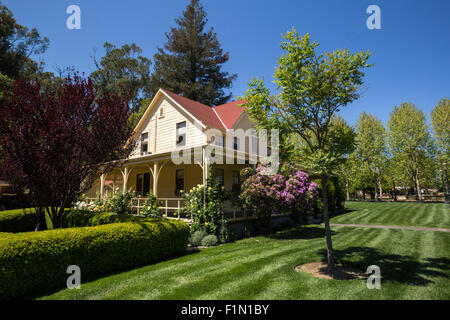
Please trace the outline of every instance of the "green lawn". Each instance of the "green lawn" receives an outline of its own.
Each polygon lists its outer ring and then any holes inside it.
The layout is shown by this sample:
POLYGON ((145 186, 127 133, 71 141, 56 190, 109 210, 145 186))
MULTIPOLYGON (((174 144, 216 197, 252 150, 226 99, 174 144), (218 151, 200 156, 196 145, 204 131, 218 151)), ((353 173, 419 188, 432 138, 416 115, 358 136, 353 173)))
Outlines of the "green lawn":
POLYGON ((450 228, 450 207, 443 203, 426 203, 404 202, 346 202, 346 207, 350 212, 331 218, 331 223, 350 224, 371 224, 382 225, 405 226, 435 227, 444 228, 450 228))
MULTIPOLYGON (((368 290, 364 280, 331 280, 315 278, 308 274, 294 272, 294 265, 323 260, 325 256, 325 244, 323 227, 317 226, 303 226, 276 233, 272 235, 245 239, 217 247, 204 249, 169 260, 123 272, 110 275, 88 282, 83 282, 80 290, 63 290, 38 298, 43 299, 450 299, 450 233, 440 232, 344 227, 333 227, 333 239, 338 261, 364 269, 375 264, 381 268, 381 290, 368 290)), ((404 212, 403 217, 410 217, 412 225, 447 226, 436 224, 421 215, 430 212, 434 215, 443 217, 447 212, 445 207, 433 204, 416 205, 404 204, 390 204, 394 207, 391 224, 408 223, 406 218, 401 219, 399 212, 404 212)), ((377 206, 390 210, 384 203, 365 204, 351 203, 349 207, 357 210, 336 218, 346 218, 354 223, 352 215, 360 216, 365 209, 376 213, 384 211, 377 206)), ((375 221, 390 222, 384 219, 378 220, 361 220, 366 223, 375 221)))

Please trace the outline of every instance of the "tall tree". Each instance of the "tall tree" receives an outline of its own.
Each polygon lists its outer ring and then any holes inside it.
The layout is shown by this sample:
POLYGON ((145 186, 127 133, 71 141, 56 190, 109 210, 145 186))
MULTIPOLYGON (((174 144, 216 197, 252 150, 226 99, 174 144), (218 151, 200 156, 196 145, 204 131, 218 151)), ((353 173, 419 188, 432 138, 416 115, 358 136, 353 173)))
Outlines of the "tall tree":
POLYGON ((446 97, 441 99, 431 112, 431 121, 438 149, 439 155, 440 160, 443 164, 446 160, 447 164, 450 159, 450 98, 446 97))
POLYGON ((357 155, 368 164, 373 176, 375 183, 376 181, 375 192, 375 198, 381 198, 382 194, 382 179, 384 167, 386 159, 386 153, 387 149, 386 140, 387 135, 384 126, 381 121, 374 116, 363 112, 360 116, 356 127, 358 132, 357 139, 357 155))
POLYGON ((36 28, 29 29, 17 23, 11 11, 4 5, 0 4, 0 73, 14 79, 33 76, 38 73, 42 72, 43 65, 31 59, 32 55, 42 54, 48 48, 49 40, 47 37, 41 37, 36 28))
POLYGON ((426 157, 432 155, 433 151, 433 145, 426 121, 425 114, 412 103, 403 103, 399 106, 395 106, 394 110, 390 113, 390 118, 388 122, 388 138, 391 151, 394 157, 401 159, 405 162, 407 172, 413 181, 417 200, 421 201, 422 199, 420 179, 424 172, 423 161, 425 161, 426 157))
POLYGON ((130 45, 126 44, 119 48, 112 44, 105 42, 104 47, 106 51, 105 55, 98 62, 94 55, 93 60, 98 70, 93 71, 90 76, 100 94, 104 94, 108 92, 116 92, 129 104, 130 108, 133 112, 137 112, 139 108, 140 100, 148 97, 150 78, 150 69, 151 61, 147 58, 141 55, 142 49, 134 43, 130 45))
POLYGON ((209 106, 219 105, 227 102, 232 94, 225 95, 224 89, 230 88, 236 76, 220 70, 229 59, 229 53, 224 53, 212 27, 206 31, 205 26, 207 22, 206 13, 198 0, 192 0, 181 17, 175 20, 178 26, 171 28, 170 32, 166 33, 167 41, 163 48, 158 48, 158 52, 154 56, 154 72, 152 76, 152 82, 153 94, 159 87, 164 88, 209 106))
POLYGON ((116 160, 125 159, 129 154, 133 146, 127 143, 131 132, 127 125, 129 111, 120 97, 113 93, 98 95, 90 79, 86 80, 77 75, 72 78, 68 78, 56 92, 41 88, 38 80, 34 81, 19 80, 12 84, 12 95, 8 95, 0 106, 0 118, 2 122, 0 129, 0 157, 4 174, 17 192, 33 204, 37 213, 37 231, 45 227, 44 209, 48 212, 55 228, 60 227, 64 209, 70 206, 79 195, 89 188, 100 173, 107 172, 116 164, 116 160))
POLYGON ((308 33, 301 38, 294 28, 285 35, 281 47, 286 53, 279 58, 274 76, 277 87, 280 91, 277 95, 270 95, 265 85, 264 80, 252 79, 244 97, 246 107, 251 119, 256 122, 272 113, 284 121, 290 129, 301 137, 305 145, 303 159, 311 170, 320 174, 322 183, 322 197, 324 208, 324 219, 327 247, 328 265, 331 269, 335 266, 329 219, 327 182, 338 166, 345 158, 345 154, 352 152, 353 146, 349 148, 345 145, 350 136, 344 126, 335 126, 337 130, 333 130, 332 121, 334 114, 351 102, 359 98, 359 89, 363 83, 364 69, 371 66, 367 63, 370 53, 364 51, 352 54, 347 50, 338 50, 324 54, 316 54, 316 48, 320 45, 316 42, 311 42, 308 33))

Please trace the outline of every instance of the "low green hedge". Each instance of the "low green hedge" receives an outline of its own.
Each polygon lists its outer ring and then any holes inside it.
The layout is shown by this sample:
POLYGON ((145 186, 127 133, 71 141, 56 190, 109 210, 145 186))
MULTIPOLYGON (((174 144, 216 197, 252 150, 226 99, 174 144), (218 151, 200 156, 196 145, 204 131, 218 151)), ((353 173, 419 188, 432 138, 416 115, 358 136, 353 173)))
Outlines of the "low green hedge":
POLYGON ((21 232, 34 231, 36 224, 36 215, 34 209, 27 208, 29 209, 18 209, 12 210, 0 211, 0 232, 21 232))
POLYGON ((0 298, 10 298, 32 293, 41 292, 53 288, 65 288, 67 279, 71 275, 66 273, 68 265, 78 265, 81 270, 81 284, 84 278, 128 267, 149 263, 184 252, 186 248, 189 234, 189 228, 187 224, 181 221, 162 219, 153 219, 146 222, 139 222, 117 223, 91 227, 60 229, 28 233, 18 233, 0 236, 0 298))
POLYGON ((87 210, 80 210, 72 209, 66 213, 63 218, 63 228, 72 227, 77 227, 94 226, 108 224, 113 223, 130 222, 134 222, 147 221, 149 218, 127 214, 109 213, 95 212, 87 210))

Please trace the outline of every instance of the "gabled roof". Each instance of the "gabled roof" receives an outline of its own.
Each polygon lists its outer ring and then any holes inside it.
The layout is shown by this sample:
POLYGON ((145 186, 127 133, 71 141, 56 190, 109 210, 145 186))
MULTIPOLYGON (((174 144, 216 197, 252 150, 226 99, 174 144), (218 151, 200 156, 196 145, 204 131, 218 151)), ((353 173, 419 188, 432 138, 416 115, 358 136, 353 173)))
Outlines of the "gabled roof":
POLYGON ((244 101, 235 101, 214 107, 211 107, 187 98, 181 96, 165 89, 160 89, 188 111, 195 117, 204 124, 209 127, 219 129, 224 131, 228 129, 231 129, 236 121, 245 109, 245 107, 241 107, 238 105, 244 103, 244 101))
POLYGON ((190 99, 181 96, 165 89, 160 89, 184 108, 190 113, 198 120, 208 127, 217 128, 221 130, 225 130, 225 129, 220 120, 216 115, 211 107, 190 99))
POLYGON ((133 136, 138 132, 143 123, 145 118, 149 115, 150 110, 161 94, 165 95, 172 100, 193 117, 200 122, 206 127, 219 129, 219 130, 224 131, 231 129, 246 108, 238 106, 245 101, 235 101, 214 107, 208 106, 196 101, 183 97, 168 90, 160 88, 142 117, 135 128, 133 136))
POLYGON ((231 129, 239 118, 242 113, 245 109, 246 108, 240 105, 246 102, 243 100, 238 101, 234 101, 221 105, 214 107, 213 108, 222 121, 224 125, 225 125, 227 129, 231 129))

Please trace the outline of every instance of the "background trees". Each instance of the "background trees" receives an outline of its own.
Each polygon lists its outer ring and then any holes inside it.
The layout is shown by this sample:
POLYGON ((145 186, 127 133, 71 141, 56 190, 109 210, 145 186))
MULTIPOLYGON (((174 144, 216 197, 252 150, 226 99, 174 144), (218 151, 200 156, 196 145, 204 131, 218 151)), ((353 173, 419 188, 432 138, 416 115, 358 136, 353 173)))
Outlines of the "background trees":
POLYGON ((206 14, 199 0, 192 0, 181 17, 175 20, 179 27, 173 28, 166 35, 168 41, 163 48, 158 48, 158 52, 154 56, 154 72, 152 76, 152 92, 156 92, 159 87, 167 89, 209 106, 219 105, 227 102, 232 94, 226 95, 223 89, 230 88, 233 80, 236 78, 236 74, 231 75, 227 72, 221 71, 222 65, 229 60, 229 54, 223 52, 212 27, 208 30, 204 30, 207 22, 206 14))
POLYGON ((130 45, 126 44, 119 48, 112 44, 105 42, 104 47, 106 51, 105 55, 98 61, 93 57, 97 69, 90 76, 99 94, 104 94, 108 92, 114 92, 120 95, 126 102, 129 106, 132 112, 138 112, 141 99, 149 97, 150 71, 151 60, 141 55, 142 49, 134 43, 130 45))
POLYGON ((308 33, 301 38, 294 28, 284 36, 280 47, 286 52, 279 59, 278 65, 275 70, 274 78, 280 93, 276 95, 270 95, 262 80, 254 79, 249 83, 249 88, 243 98, 250 118, 257 121, 261 114, 269 115, 273 113, 283 121, 290 130, 301 138, 305 146, 302 151, 302 161, 312 171, 318 173, 321 177, 322 195, 329 267, 334 267, 334 259, 329 222, 327 184, 330 175, 336 170, 338 166, 353 149, 353 143, 347 143, 355 136, 336 119, 336 126, 332 125, 333 115, 349 103, 359 98, 359 89, 363 83, 364 69, 370 67, 367 61, 370 56, 370 52, 351 53, 345 49, 318 55, 315 51, 319 44, 315 42, 311 42, 308 33))
POLYGON ((0 73, 12 79, 24 77, 29 77, 41 72, 43 68, 43 63, 39 63, 31 59, 30 56, 45 52, 49 45, 49 39, 40 35, 36 28, 29 29, 17 23, 10 9, 0 3, 0 73))
POLYGON ((431 112, 431 121, 434 133, 434 136, 436 140, 436 144, 438 148, 438 157, 442 164, 445 160, 448 164, 450 157, 450 99, 446 97, 441 99, 431 112))
POLYGON ((357 142, 357 153, 360 158, 367 163, 370 169, 377 186, 375 188, 375 198, 381 198, 383 192, 382 183, 382 179, 386 158, 386 131, 381 121, 372 115, 363 112, 360 116, 356 126, 358 134, 356 138, 357 142))
POLYGON ((129 111, 124 102, 117 94, 110 92, 99 96, 90 79, 83 79, 76 74, 72 78, 68 78, 56 92, 41 88, 39 81, 17 81, 12 84, 12 95, 5 97, 0 107, 0 117, 2 121, 0 128, 0 156, 5 175, 16 191, 31 202, 36 209, 38 221, 37 230, 45 228, 44 207, 49 214, 54 228, 60 227, 63 210, 72 205, 76 198, 89 188, 100 173, 108 171, 115 165, 115 160, 126 158, 131 151, 132 144, 125 146, 130 134, 127 122, 129 111))
POLYGON ((389 134, 389 143, 391 151, 394 157, 398 157, 404 162, 406 170, 413 181, 417 200, 422 201, 421 184, 420 178, 424 176, 424 167, 427 157, 432 157, 433 151, 433 144, 428 129, 425 116, 423 112, 417 109, 415 105, 411 103, 402 103, 399 107, 395 106, 388 122, 389 134))

